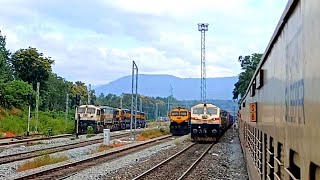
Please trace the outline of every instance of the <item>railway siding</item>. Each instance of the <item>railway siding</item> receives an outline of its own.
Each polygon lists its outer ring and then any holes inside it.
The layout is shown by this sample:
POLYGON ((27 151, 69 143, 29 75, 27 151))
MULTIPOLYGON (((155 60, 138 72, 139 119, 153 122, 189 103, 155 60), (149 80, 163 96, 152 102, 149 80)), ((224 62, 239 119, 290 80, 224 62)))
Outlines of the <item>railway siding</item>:
POLYGON ((82 171, 68 178, 68 180, 89 179, 131 179, 136 176, 142 173, 142 171, 146 170, 184 148, 190 144, 190 142, 185 140, 187 140, 189 136, 183 136, 176 138, 171 138, 171 141, 154 146, 145 149, 135 153, 129 154, 118 159, 108 162, 102 164, 82 171))
POLYGON ((63 162, 50 165, 31 170, 23 171, 23 172, 7 177, 10 179, 22 179, 34 177, 41 178, 39 177, 55 178, 60 177, 73 172, 74 171, 79 171, 88 168, 92 166, 98 166, 101 162, 108 161, 105 159, 113 158, 118 155, 130 152, 132 150, 138 150, 150 146, 154 146, 154 144, 161 143, 164 141, 168 141, 171 135, 169 135, 156 138, 147 141, 141 142, 132 143, 125 146, 115 148, 102 152, 97 153, 80 158, 76 160, 72 159, 63 162))

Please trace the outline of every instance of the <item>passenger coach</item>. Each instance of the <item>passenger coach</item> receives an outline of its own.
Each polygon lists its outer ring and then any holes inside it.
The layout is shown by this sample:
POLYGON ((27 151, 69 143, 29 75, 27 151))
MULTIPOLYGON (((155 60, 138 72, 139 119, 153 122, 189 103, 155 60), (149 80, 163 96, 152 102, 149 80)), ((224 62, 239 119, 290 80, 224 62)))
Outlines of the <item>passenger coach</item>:
POLYGON ((240 103, 239 123, 241 144, 247 164, 248 173, 251 180, 295 180, 299 179, 304 180, 320 180, 320 133, 319 129, 320 125, 320 93, 320 53, 319 49, 320 43, 320 0, 290 0, 282 16, 266 50, 257 68, 246 92, 240 103))

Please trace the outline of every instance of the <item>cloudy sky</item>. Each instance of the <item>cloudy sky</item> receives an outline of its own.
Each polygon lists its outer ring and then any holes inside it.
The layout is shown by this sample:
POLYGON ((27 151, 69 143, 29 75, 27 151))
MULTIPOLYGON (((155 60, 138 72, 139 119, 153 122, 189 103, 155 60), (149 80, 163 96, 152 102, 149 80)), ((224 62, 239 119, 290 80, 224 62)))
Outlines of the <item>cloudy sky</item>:
POLYGON ((180 77, 200 77, 200 33, 197 28, 197 23, 202 22, 209 23, 209 30, 206 34, 207 77, 220 77, 237 75, 241 70, 237 61, 238 56, 258 52, 263 53, 268 43, 288 0, 157 0, 93 0, 89 1, 71 0, 0 0, 0 29, 7 38, 7 47, 13 52, 20 48, 36 47, 47 56, 52 57, 55 61, 53 68, 54 72, 70 81, 80 80, 95 85, 104 84, 131 73, 132 60, 136 61, 140 72, 144 74, 168 74, 180 77))

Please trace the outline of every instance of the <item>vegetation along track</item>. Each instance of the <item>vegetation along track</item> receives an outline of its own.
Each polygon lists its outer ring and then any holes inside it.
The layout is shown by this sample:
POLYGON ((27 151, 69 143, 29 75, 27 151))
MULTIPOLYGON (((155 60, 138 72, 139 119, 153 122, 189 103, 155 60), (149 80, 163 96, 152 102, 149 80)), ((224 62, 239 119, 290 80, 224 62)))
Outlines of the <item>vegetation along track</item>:
MULTIPOLYGON (((0 146, 9 145, 17 144, 22 143, 26 143, 36 141, 46 140, 60 138, 64 138, 74 136, 71 134, 62 134, 64 135, 51 136, 47 137, 35 138, 26 139, 13 141, 0 142, 0 146)), ((9 139, 8 137, 7 139, 9 139)), ((13 137, 12 139, 14 139, 13 137)))
POLYGON ((167 135, 161 137, 152 139, 147 141, 137 143, 127 147, 120 147, 109 151, 104 153, 100 153, 86 158, 78 161, 74 162, 67 163, 60 166, 55 167, 47 169, 40 170, 31 174, 26 173, 22 175, 12 178, 18 180, 25 179, 60 179, 68 177, 84 169, 112 160, 128 154, 133 153, 146 148, 162 143, 166 142, 171 140, 172 135, 167 135))
POLYGON ((134 178, 134 180, 141 179, 164 179, 168 180, 169 179, 183 179, 196 165, 202 158, 211 148, 214 144, 215 143, 209 144, 203 144, 193 143, 184 149, 165 160, 148 170, 138 176, 134 178), (172 175, 169 178, 168 174, 172 175))
MULTIPOLYGON (((101 143, 103 139, 104 138, 97 138, 99 139, 89 140, 74 143, 70 143, 58 146, 47 148, 36 150, 20 153, 13 154, 4 156, 0 156, 0 165, 3 164, 12 162, 37 157, 46 154, 50 154, 63 151, 77 148, 94 144, 101 143)), ((129 133, 124 133, 126 134, 111 135, 112 138, 120 138, 125 137, 129 135, 129 133)))

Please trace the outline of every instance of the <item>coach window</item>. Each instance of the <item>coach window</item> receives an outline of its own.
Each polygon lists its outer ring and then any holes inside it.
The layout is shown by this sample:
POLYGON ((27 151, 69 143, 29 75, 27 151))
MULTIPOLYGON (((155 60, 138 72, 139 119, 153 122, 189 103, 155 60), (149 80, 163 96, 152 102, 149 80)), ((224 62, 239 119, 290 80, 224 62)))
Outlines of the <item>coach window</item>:
POLYGON ((311 161, 310 168, 310 180, 320 180, 320 166, 318 166, 312 162, 311 161))

